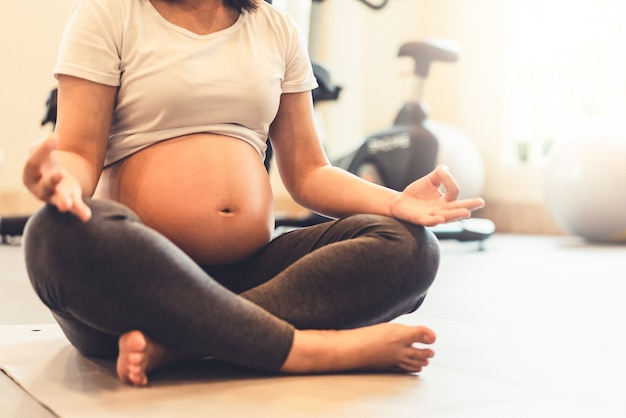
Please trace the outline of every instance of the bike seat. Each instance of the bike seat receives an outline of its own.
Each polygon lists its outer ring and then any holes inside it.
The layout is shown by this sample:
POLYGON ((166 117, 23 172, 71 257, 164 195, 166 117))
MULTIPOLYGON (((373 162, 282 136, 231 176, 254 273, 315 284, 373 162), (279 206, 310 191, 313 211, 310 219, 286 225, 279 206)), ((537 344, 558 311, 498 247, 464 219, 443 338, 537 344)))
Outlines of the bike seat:
POLYGON ((458 59, 459 47, 456 42, 448 40, 431 39, 422 41, 410 42, 404 44, 399 48, 398 56, 408 56, 413 58, 415 62, 414 74, 424 78, 428 76, 430 65, 434 61, 450 62, 454 62, 458 59))

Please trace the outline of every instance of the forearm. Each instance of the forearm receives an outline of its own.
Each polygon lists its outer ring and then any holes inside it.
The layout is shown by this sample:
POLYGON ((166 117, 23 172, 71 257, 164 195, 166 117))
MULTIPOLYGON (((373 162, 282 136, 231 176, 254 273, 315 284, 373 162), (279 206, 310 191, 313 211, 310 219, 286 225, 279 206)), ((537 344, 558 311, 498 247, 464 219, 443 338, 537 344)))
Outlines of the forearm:
POLYGON ((295 200, 301 205, 317 213, 334 218, 360 213, 366 213, 392 216, 392 204, 398 198, 399 192, 364 180, 340 168, 329 166, 322 166, 310 171, 298 187, 292 194, 295 200))
POLYGON ((61 167, 75 178, 81 187, 83 196, 90 197, 92 196, 95 190, 98 180, 100 174, 96 168, 80 155, 71 151, 55 150, 53 153, 53 158, 56 159, 61 167))

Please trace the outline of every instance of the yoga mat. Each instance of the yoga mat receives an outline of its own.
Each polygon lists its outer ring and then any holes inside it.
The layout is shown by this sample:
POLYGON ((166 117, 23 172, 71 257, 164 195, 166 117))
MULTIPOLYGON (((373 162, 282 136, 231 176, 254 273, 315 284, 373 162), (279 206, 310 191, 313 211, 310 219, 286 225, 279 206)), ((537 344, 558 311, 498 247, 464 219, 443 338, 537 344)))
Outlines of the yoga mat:
MULTIPOLYGON (((287 376, 259 373, 213 360, 204 360, 178 366, 155 373, 148 388, 135 388, 117 380, 113 361, 94 361, 81 356, 67 341, 56 324, 39 325, 0 325, 0 368, 37 401, 60 417, 120 418, 125 417, 256 417, 323 417, 328 418, 354 416, 363 417, 412 416, 446 418, 473 417, 584 416, 577 413, 598 413, 598 405, 580 402, 568 395, 538 391, 517 382, 489 375, 495 369, 473 370, 462 363, 463 352, 443 351, 444 361, 435 361, 420 375, 386 373, 353 373, 306 376, 287 376)), ((473 359, 483 369, 491 357, 499 367, 504 355, 493 358, 502 345, 466 352, 472 344, 468 337, 473 336, 478 341, 489 337, 490 333, 464 324, 436 321, 444 336, 446 327, 454 334, 460 334, 465 340, 465 360, 473 359)), ((510 370, 521 375, 525 372, 512 364, 510 370)))
POLYGON ((418 399, 421 383, 419 376, 394 374, 354 374, 306 376, 281 376, 255 372, 212 360, 199 361, 164 370, 154 375, 148 388, 136 388, 120 382, 117 378, 113 361, 90 360, 80 355, 67 341, 56 324, 41 325, 18 325, 0 326, 0 368, 40 403, 61 417, 105 417, 109 418, 146 416, 159 418, 176 416, 195 417, 219 416, 230 417, 330 417, 356 413, 362 416, 376 416, 389 398, 397 400, 403 396, 418 399))

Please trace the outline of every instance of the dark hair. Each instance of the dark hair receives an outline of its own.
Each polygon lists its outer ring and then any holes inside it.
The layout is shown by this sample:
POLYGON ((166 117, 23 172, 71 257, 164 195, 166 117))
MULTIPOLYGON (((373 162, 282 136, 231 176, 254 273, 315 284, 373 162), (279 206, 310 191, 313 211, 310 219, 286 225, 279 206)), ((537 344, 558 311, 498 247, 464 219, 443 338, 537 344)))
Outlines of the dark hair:
POLYGON ((248 11, 250 12, 256 10, 257 6, 257 0, 224 0, 224 2, 227 6, 232 8, 236 10, 240 13, 244 11, 248 11))
MULTIPOLYGON (((224 4, 228 7, 235 10, 240 13, 244 11, 253 11, 257 9, 257 0, 223 0, 224 4)), ((181 0, 165 0, 171 3, 177 3, 181 0)))

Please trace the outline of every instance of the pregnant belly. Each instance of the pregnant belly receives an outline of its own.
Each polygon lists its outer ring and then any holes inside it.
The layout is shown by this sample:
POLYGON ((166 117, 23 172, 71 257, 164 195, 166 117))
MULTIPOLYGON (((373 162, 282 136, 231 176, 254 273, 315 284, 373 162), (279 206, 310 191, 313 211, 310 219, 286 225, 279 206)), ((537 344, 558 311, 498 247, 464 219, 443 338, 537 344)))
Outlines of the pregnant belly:
POLYGON ((132 155, 104 171, 99 188, 100 195, 114 199, 134 210, 144 223, 166 236, 200 264, 223 264, 237 262, 253 254, 270 240, 274 226, 272 193, 267 173, 261 160, 252 147, 241 140, 213 134, 194 134, 157 143, 132 155))

